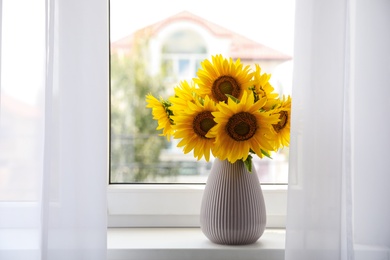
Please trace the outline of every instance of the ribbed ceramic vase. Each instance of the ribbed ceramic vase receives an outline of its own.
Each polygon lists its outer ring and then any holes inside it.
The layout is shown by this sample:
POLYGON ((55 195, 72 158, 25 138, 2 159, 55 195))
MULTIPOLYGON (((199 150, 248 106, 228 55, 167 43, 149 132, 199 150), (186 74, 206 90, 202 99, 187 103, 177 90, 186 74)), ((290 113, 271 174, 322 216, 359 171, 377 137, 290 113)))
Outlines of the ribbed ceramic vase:
POLYGON ((250 244, 254 243, 260 238, 264 231, 266 223, 266 211, 264 199, 262 191, 256 171, 256 169, 252 168, 252 173, 248 172, 242 160, 231 163, 226 160, 215 159, 206 184, 202 200, 200 216, 200 222, 202 231, 208 239, 217 244, 236 245, 250 244))

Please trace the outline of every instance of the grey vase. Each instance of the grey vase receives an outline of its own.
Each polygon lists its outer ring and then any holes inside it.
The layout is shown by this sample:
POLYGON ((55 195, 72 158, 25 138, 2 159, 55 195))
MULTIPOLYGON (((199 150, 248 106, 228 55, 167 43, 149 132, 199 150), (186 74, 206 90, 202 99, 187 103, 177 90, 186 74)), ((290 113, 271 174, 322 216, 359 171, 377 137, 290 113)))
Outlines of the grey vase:
POLYGON ((217 244, 236 245, 250 244, 254 243, 260 238, 264 231, 266 224, 266 209, 263 195, 259 180, 255 169, 253 168, 250 174, 242 161, 238 161, 231 163, 226 160, 222 161, 217 158, 214 162, 206 184, 202 200, 200 216, 200 222, 202 231, 208 239, 217 244))

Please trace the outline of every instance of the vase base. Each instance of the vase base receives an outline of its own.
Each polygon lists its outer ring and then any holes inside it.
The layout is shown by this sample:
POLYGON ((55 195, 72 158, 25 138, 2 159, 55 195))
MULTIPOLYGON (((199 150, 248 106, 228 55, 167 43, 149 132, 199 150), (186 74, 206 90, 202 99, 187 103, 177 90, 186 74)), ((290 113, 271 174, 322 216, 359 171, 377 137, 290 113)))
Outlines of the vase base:
POLYGON ((249 245, 254 244, 260 239, 258 238, 253 240, 241 241, 227 241, 215 240, 208 238, 212 243, 222 245, 249 245))

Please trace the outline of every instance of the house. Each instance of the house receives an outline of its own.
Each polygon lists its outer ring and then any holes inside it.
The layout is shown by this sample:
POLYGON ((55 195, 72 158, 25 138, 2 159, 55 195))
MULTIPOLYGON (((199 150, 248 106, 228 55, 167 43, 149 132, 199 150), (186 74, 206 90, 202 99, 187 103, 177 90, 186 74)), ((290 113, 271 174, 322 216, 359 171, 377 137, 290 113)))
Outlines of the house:
POLYGON ((256 63, 260 64, 263 72, 272 73, 277 66, 292 59, 290 56, 273 49, 260 43, 254 41, 186 11, 184 11, 166 19, 145 27, 139 30, 133 34, 116 41, 111 44, 111 51, 121 56, 125 56, 130 54, 136 41, 142 38, 148 38, 147 44, 149 49, 150 55, 151 73, 156 73, 162 64, 170 64, 173 73, 181 79, 194 77, 201 61, 208 58, 212 55, 219 54, 236 59, 240 58, 243 63, 250 65, 256 63))

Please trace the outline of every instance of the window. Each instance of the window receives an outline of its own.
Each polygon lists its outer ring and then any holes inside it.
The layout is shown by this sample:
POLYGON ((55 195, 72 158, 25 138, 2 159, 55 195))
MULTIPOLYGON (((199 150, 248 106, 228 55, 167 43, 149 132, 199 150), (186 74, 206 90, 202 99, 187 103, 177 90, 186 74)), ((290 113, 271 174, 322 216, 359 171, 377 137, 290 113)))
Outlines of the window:
MULTIPOLYGON (((190 154, 184 154, 177 146, 178 140, 167 142, 164 137, 160 137, 155 129, 157 125, 152 118, 150 110, 145 108, 145 95, 150 92, 163 96, 171 95, 172 88, 182 80, 194 78, 202 60, 220 52, 235 59, 240 58, 242 62, 249 65, 259 63, 265 72, 275 75, 272 79, 275 90, 288 95, 291 87, 291 62, 294 6, 289 1, 281 0, 284 4, 263 1, 259 7, 267 8, 274 14, 269 17, 266 11, 260 19, 256 10, 252 19, 246 6, 251 1, 243 1, 242 6, 246 14, 240 19, 237 15, 237 6, 226 6, 223 15, 218 16, 218 12, 213 12, 218 6, 206 8, 197 2, 185 1, 171 5, 169 1, 144 1, 135 5, 123 0, 110 0, 111 61, 111 145, 109 187, 109 212, 111 225, 141 225, 145 226, 162 225, 197 225, 203 185, 213 162, 198 161, 190 154), (265 26, 273 23, 273 30, 265 26), (234 15, 234 19, 228 19, 227 15, 234 15), (148 13, 147 17, 138 15, 142 13, 148 13), (262 23, 261 18, 268 19, 266 23, 262 23), (288 43, 284 47, 279 43, 288 43)), ((263 185, 266 199, 281 202, 286 200, 285 194, 288 168, 288 148, 274 156, 273 160, 263 159, 254 160, 255 168, 263 173, 259 178, 263 185)), ((266 209, 280 219, 270 226, 281 226, 284 209, 277 209, 271 206, 266 209)))
POLYGON ((0 27, 0 70, 1 88, 0 102, 1 106, 0 135, 0 146, 2 151, 0 157, 0 201, 13 201, 18 202, 23 201, 34 202, 38 200, 40 195, 36 191, 40 184, 40 171, 42 167, 39 160, 41 149, 40 145, 43 137, 41 133, 42 125, 42 110, 40 101, 44 79, 44 48, 45 36, 44 3, 34 3, 15 1, 3 1, 0 27), (21 4, 26 5, 25 8, 19 8, 21 4), (25 23, 23 19, 28 19, 29 23, 25 23), (24 41, 29 38, 29 45, 24 41))

